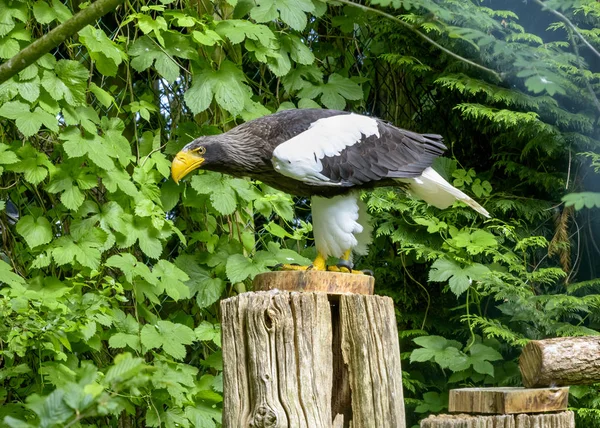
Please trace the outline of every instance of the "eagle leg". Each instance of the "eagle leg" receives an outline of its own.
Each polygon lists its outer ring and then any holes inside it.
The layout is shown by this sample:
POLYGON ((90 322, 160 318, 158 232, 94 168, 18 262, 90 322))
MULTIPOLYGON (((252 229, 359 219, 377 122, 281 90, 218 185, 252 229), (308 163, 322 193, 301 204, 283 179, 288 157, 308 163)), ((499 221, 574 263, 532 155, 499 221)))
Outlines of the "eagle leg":
POLYGON ((337 272, 357 274, 366 274, 362 271, 353 270, 354 265, 350 259, 352 254, 352 250, 347 250, 340 259, 338 263, 334 266, 328 266, 327 269, 328 271, 337 272))

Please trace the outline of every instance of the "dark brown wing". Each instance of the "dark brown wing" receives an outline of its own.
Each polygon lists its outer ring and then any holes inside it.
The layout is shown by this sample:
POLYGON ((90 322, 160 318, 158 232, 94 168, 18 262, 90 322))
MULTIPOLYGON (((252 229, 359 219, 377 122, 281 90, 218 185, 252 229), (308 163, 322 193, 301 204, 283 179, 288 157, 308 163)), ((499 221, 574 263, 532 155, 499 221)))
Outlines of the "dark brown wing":
POLYGON ((358 143, 344 149, 338 156, 324 157, 321 161, 324 169, 320 172, 334 182, 339 182, 346 186, 359 185, 388 178, 407 178, 420 176, 425 168, 430 166, 435 158, 443 154, 446 148, 440 135, 428 134, 420 134, 398 128, 382 121, 378 120, 379 136, 373 135, 369 137, 365 137, 358 143))

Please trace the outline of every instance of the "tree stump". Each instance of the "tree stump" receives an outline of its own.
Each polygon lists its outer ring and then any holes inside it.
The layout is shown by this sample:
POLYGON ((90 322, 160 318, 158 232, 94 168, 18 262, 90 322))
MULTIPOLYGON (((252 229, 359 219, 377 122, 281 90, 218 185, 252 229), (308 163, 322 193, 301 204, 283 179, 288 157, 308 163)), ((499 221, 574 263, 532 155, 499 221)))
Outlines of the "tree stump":
POLYGON ((254 289, 275 288, 270 290, 245 293, 222 301, 224 405, 223 424, 225 428, 259 427, 354 428, 405 428, 398 336, 392 299, 385 297, 345 293, 346 284, 354 290, 372 290, 372 277, 326 272, 277 272, 256 276, 254 289), (305 292, 285 291, 280 288, 293 289, 294 282, 306 290, 325 289, 329 292, 305 292), (333 276, 340 287, 331 287, 333 276))
POLYGON ((525 346, 519 359, 519 363, 524 385, 528 387, 536 387, 570 385, 591 384, 600 382, 600 336, 590 336, 588 337, 569 337, 531 341, 525 346))
POLYGON ((558 413, 533 415, 527 414, 507 415, 479 416, 462 414, 454 415, 443 415, 431 416, 421 421, 420 427, 423 428, 575 428, 574 414, 570 411, 566 411, 558 413))

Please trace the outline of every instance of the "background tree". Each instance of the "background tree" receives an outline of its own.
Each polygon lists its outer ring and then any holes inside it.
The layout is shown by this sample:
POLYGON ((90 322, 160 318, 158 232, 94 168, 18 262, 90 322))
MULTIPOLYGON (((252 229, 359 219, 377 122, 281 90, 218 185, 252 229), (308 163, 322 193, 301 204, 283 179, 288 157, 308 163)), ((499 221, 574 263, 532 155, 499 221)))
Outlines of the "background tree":
MULTIPOLYGON (((597 62, 599 3, 591 0, 533 2, 398 0, 376 0, 359 9, 345 1, 328 4, 318 0, 162 1, 128 1, 0 86, 0 282, 0 416, 7 426, 219 426, 222 387, 218 298, 247 290, 253 276, 282 261, 307 262, 312 257, 311 226, 305 203, 259 183, 208 173, 197 174, 178 187, 169 178, 170 157, 196 136, 222 132, 244 121, 285 108, 327 107, 373 114, 415 131, 443 133, 450 150, 435 166, 442 175, 483 202, 495 217, 487 222, 460 206, 440 212, 389 188, 363 195, 375 217, 377 239, 369 256, 357 262, 376 271, 378 291, 394 297, 402 338, 409 421, 445 408, 448 388, 465 385, 516 385, 520 381, 514 358, 528 339, 562 335, 598 334, 597 234, 598 180, 591 166, 598 168, 596 124, 599 111, 597 62)), ((8 59, 87 4, 78 2, 0 0, 0 58, 8 59)), ((598 387, 574 387, 571 402, 585 426, 600 426, 598 387)))

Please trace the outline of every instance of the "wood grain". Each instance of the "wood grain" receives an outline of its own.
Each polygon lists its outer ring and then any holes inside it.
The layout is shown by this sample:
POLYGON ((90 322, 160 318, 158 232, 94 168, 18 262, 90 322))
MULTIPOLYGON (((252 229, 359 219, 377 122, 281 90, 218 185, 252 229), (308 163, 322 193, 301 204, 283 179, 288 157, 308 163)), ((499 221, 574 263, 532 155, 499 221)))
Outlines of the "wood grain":
POLYGON ((443 415, 431 416, 421 421, 420 427, 423 428, 575 428, 574 413, 569 411, 559 413, 532 415, 525 414, 511 415, 480 416, 466 415, 462 414, 458 415, 443 415))
POLYGON ((530 341, 524 348, 519 360, 519 365, 523 380, 523 384, 527 387, 536 387, 590 384, 600 382, 600 336, 588 336, 586 337, 569 337, 530 341))
POLYGON ((223 426, 229 428, 252 427, 269 427, 330 428, 332 423, 331 408, 332 363, 331 358, 331 316, 327 294, 311 293, 261 292, 257 293, 245 293, 221 302, 223 331, 224 383, 224 399, 223 426))
POLYGON ((350 426, 354 428, 390 427, 405 428, 405 419, 398 336, 393 302, 389 297, 376 296, 342 295, 340 299, 340 312, 341 346, 344 363, 347 367, 351 394, 352 418, 350 426))
POLYGON ((221 302, 222 318, 224 371, 224 400, 223 423, 224 428, 264 427, 283 428, 405 428, 398 335, 392 299, 386 297, 357 295, 339 295, 336 300, 326 293, 292 292, 274 290, 240 294, 221 302))
POLYGON ((309 271, 284 271, 268 272, 257 275, 253 282, 253 287, 255 291, 264 291, 276 289, 290 291, 312 291, 325 292, 334 295, 352 293, 368 295, 373 294, 375 280, 372 276, 356 274, 307 270, 309 271))
POLYGON ((559 388, 542 388, 536 389, 514 388, 467 388, 450 390, 448 410, 451 412, 497 414, 538 413, 567 410, 569 390, 568 386, 559 388))

